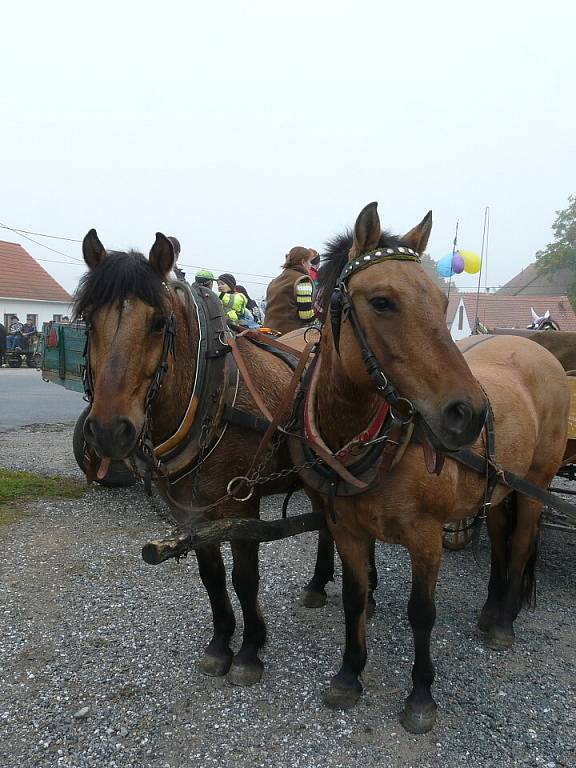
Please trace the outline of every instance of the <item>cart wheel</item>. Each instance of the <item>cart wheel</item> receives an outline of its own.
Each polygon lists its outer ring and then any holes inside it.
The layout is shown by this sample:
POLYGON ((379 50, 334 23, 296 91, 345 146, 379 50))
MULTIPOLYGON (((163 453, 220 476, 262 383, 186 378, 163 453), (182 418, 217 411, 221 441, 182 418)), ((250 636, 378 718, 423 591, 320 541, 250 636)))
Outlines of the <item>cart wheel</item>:
MULTIPOLYGON (((95 482, 107 487, 124 487, 134 485, 136 480, 133 474, 122 461, 112 461, 109 470, 104 478, 95 482)), ((84 473, 86 473, 84 462, 84 451, 85 445, 83 431, 84 423, 90 410, 89 405, 81 414, 76 423, 73 436, 73 452, 78 465, 84 473)))
POLYGON ((471 542, 473 533, 473 526, 474 518, 467 517, 461 520, 445 524, 443 530, 443 544, 444 548, 454 551, 463 549, 471 542))
POLYGON ((22 360, 20 356, 18 354, 17 356, 9 357, 7 360, 9 367, 14 368, 20 368, 22 364, 22 360))

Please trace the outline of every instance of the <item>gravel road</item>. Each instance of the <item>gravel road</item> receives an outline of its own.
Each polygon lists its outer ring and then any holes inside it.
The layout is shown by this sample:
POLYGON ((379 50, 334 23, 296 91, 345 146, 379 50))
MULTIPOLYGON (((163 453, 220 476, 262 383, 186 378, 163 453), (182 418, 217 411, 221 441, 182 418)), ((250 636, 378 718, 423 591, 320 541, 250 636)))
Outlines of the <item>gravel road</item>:
MULTIPOLYGON (((485 649, 475 631, 475 616, 485 594, 488 551, 483 541, 479 567, 469 551, 446 553, 437 590, 438 617, 432 645, 437 671, 435 695, 441 711, 434 731, 418 738, 405 733, 396 719, 409 685, 412 645, 406 609, 410 577, 407 555, 400 548, 380 545, 376 550, 380 577, 377 612, 369 625, 369 660, 364 677, 365 695, 356 709, 345 714, 324 709, 320 695, 339 665, 343 634, 338 575, 325 608, 313 612, 297 606, 299 590, 310 574, 315 541, 312 534, 261 546, 262 602, 269 629, 264 679, 259 686, 245 690, 201 675, 196 666, 210 630, 209 606, 193 560, 147 567, 139 556, 143 542, 167 531, 139 488, 116 490, 93 488, 80 500, 27 503, 17 521, 0 529, 0 615, 0 765, 4 768, 39 766, 146 768, 281 766, 291 768, 381 767, 428 768, 519 766, 575 766, 576 622, 576 536, 545 530, 541 547, 538 606, 535 612, 523 612, 517 623, 518 642, 512 651, 501 653, 485 649)), ((72 425, 38 426, 0 434, 0 466, 79 476, 70 450, 72 425)), ((277 513, 278 498, 267 501, 265 515, 277 513)), ((291 512, 305 511, 305 499, 292 501, 291 512)))

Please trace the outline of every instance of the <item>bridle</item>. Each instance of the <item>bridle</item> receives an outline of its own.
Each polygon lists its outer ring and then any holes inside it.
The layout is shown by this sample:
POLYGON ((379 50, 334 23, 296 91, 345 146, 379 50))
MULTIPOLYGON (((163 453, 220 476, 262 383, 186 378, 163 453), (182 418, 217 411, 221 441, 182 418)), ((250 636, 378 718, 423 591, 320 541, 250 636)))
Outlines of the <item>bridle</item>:
POLYGON ((366 370, 378 393, 390 406, 392 416, 403 423, 412 422, 416 414, 413 404, 408 400, 399 396, 393 384, 389 381, 369 344, 355 311, 352 299, 348 290, 348 282, 353 275, 377 263, 388 261, 412 261, 420 264, 420 256, 416 251, 404 246, 378 247, 349 260, 340 273, 330 300, 330 313, 333 339, 336 352, 340 356, 340 332, 343 319, 349 321, 359 346, 366 370))
MULTIPOLYGON (((144 405, 145 416, 143 425, 136 443, 136 449, 146 458, 154 455, 150 432, 151 428, 151 412, 152 406, 160 390, 169 366, 169 358, 176 359, 175 342, 177 328, 176 315, 172 309, 167 318, 164 329, 162 351, 159 360, 145 396, 144 405)), ((94 385, 90 355, 90 342, 92 327, 91 323, 87 320, 85 333, 86 337, 83 355, 85 362, 82 373, 82 380, 84 391, 84 400, 92 405, 94 396, 94 385)), ((168 283, 163 282, 166 292, 170 294, 168 283)))
MULTIPOLYGON (((151 407, 161 388, 163 380, 168 369, 168 359, 171 355, 175 360, 176 316, 172 310, 166 322, 164 330, 162 352, 145 397, 145 410, 148 417, 151 407)), ((90 357, 90 336, 92 328, 91 323, 87 321, 85 333, 86 339, 83 354, 85 362, 82 373, 82 380, 84 392, 84 400, 92 405, 94 394, 94 387, 90 357)))

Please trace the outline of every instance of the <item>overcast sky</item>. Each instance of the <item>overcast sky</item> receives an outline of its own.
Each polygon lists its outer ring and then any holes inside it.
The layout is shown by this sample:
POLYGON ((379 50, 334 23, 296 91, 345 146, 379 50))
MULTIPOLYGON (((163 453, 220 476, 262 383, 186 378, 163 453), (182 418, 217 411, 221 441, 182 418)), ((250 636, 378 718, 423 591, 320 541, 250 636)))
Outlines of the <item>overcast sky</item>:
MULTIPOLYGON (((32 2, 4 3, 2 13, 0 116, 0 222, 16 228, 80 238, 94 225, 107 248, 149 250, 157 230, 176 235, 182 243, 181 263, 231 271, 257 296, 264 294, 266 277, 248 277, 242 272, 274 277, 289 247, 299 244, 320 249, 327 238, 352 223, 363 205, 377 199, 383 225, 397 233, 408 230, 432 208, 434 224, 429 250, 435 260, 450 252, 456 220, 460 220, 460 247, 480 251, 485 205, 491 210, 488 285, 503 284, 534 259, 534 253, 551 239, 554 214, 576 190, 576 48, 576 3, 555 1, 407 2, 314 0, 223 2, 32 2)), ((84 269, 81 263, 51 252, 3 229, 0 238, 21 243, 70 291, 84 269)), ((79 243, 44 240, 46 244, 80 260, 79 243)), ((462 276, 456 284, 473 286, 478 278, 462 276)))

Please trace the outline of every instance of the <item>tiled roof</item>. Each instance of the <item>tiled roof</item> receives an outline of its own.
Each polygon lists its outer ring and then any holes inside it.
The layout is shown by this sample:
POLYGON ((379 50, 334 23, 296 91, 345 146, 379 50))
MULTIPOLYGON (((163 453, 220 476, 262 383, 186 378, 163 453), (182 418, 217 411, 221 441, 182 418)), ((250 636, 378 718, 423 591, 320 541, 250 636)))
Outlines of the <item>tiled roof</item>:
POLYGON ((6 298, 70 302, 72 298, 68 292, 37 263, 34 259, 21 245, 0 240, 0 296, 6 298))
POLYGON ((535 263, 529 265, 496 292, 497 294, 506 295, 513 295, 548 296, 557 295, 566 290, 566 287, 574 280, 574 275, 573 270, 564 268, 558 269, 549 274, 540 274, 537 268, 537 264, 535 263))
MULTIPOLYGON (((481 322, 490 330, 497 328, 525 328, 532 323, 531 306, 540 318, 549 310, 551 318, 559 325, 561 331, 576 331, 576 315, 567 296, 532 296, 528 295, 510 296, 497 293, 491 294, 481 294, 478 298, 478 316, 481 322)), ((477 293, 457 293, 450 296, 447 314, 447 323, 450 328, 461 298, 463 300, 470 327, 474 326, 476 315, 477 293)))

